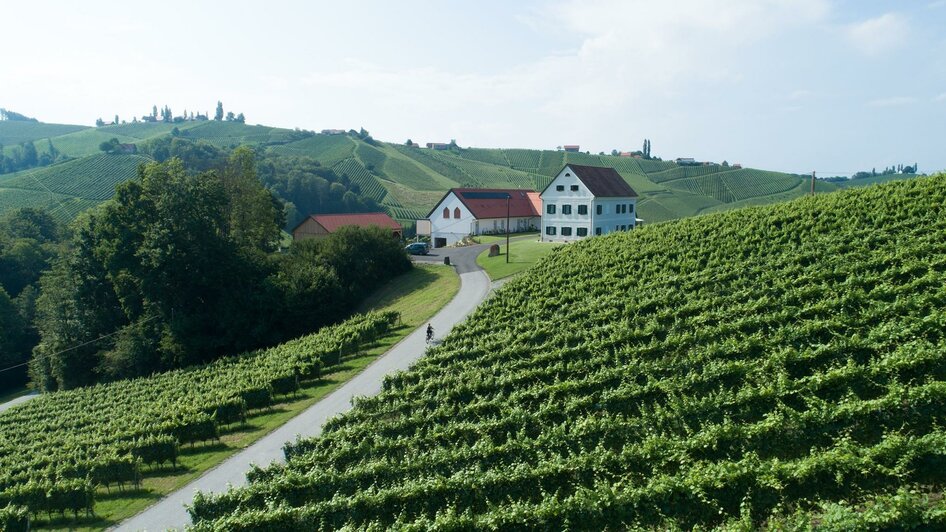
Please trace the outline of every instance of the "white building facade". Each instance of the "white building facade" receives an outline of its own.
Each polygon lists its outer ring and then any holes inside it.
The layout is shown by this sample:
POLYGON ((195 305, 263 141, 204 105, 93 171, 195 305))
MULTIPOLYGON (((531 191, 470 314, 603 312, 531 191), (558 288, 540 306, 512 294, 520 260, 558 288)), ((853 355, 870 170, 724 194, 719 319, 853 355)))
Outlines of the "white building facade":
POLYGON ((538 229, 541 222, 539 211, 540 203, 538 192, 516 189, 487 189, 455 188, 447 192, 425 219, 417 221, 417 235, 430 236, 432 246, 436 248, 452 245, 470 235, 497 234, 506 233, 507 213, 511 232, 520 232, 538 229))
POLYGON ((636 224, 636 205, 638 195, 613 168, 595 167, 569 164, 565 166, 540 195, 542 207, 541 237, 543 242, 568 242, 588 237, 633 229, 636 224))

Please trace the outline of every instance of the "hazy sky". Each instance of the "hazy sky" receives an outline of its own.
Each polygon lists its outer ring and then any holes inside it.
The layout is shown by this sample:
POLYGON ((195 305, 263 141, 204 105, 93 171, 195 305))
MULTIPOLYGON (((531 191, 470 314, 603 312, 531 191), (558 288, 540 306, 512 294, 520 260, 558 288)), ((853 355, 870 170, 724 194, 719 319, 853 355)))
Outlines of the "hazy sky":
POLYGON ((457 141, 461 146, 548 148, 577 142, 584 150, 639 149, 644 138, 651 138, 653 154, 668 158, 685 156, 793 172, 845 173, 893 164, 918 162, 922 172, 946 167, 946 1, 716 0, 642 1, 494 1, 172 2, 47 2, 35 0, 4 4, 0 34, 0 106, 50 122, 92 124, 97 117, 129 119, 166 104, 174 111, 212 111, 219 98, 227 111, 244 112, 248 123, 311 129, 364 127, 382 141, 457 141))

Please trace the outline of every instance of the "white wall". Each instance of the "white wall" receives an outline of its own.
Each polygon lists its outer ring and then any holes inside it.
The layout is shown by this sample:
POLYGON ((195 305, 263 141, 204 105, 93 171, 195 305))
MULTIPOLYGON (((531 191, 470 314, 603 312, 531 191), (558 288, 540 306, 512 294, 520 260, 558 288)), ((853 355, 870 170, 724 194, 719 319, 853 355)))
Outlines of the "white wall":
POLYGON ((431 222, 431 239, 432 245, 436 245, 437 239, 443 237, 446 241, 446 245, 450 245, 473 233, 475 219, 466 207, 452 191, 433 210, 429 218, 431 222), (449 219, 443 216, 444 207, 449 209, 449 219), (460 210, 460 218, 454 218, 456 208, 460 210))
POLYGON ((540 230, 543 242, 565 242, 579 240, 586 237, 578 235, 578 228, 584 228, 587 232, 587 236, 595 236, 595 229, 600 228, 602 235, 619 230, 622 226, 628 229, 633 228, 636 212, 636 198, 595 198, 583 183, 575 175, 567 165, 541 195, 542 203, 542 222, 540 230), (617 214, 617 207, 621 204, 628 205, 626 213, 617 214), (587 214, 578 215, 579 205, 587 205, 587 214), (549 214, 547 207, 551 204, 555 204, 555 214, 549 214), (571 228, 571 235, 562 235, 562 228, 571 228), (571 209, 571 214, 563 214, 563 208, 567 204, 571 209), (555 227, 555 235, 548 235, 548 227, 555 227), (602 214, 597 214, 597 205, 602 206, 602 214), (573 191, 572 186, 577 186, 578 190, 573 191), (558 191, 560 185, 564 190, 558 191))

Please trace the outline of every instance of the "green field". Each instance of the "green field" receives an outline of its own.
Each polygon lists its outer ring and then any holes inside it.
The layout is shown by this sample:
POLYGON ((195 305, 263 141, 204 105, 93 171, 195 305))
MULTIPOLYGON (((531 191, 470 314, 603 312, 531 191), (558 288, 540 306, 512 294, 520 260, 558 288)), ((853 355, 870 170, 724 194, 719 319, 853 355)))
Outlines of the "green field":
POLYGON ((556 249, 561 247, 561 243, 540 242, 538 235, 533 239, 517 240, 511 241, 509 248, 505 247, 505 238, 497 238, 496 243, 500 244, 501 252, 499 256, 488 257, 488 249, 477 257, 477 264, 484 269, 493 281, 511 276, 526 270, 533 266, 536 262, 552 253, 556 249), (505 261, 508 249, 512 249, 509 255, 509 262, 505 261))
POLYGON ((287 463, 251 472, 249 485, 217 496, 199 496, 192 511, 197 530, 270 529, 505 529, 787 530, 823 527, 834 530, 943 529, 946 525, 946 244, 946 174, 655 225, 566 245, 502 288, 412 369, 389 377, 380 396, 360 401, 351 412, 328 423, 321 437, 286 445, 287 463))
POLYGON ((398 313, 400 320, 384 331, 376 327, 380 322, 357 319, 270 349, 220 361, 209 365, 144 378, 41 396, 0 416, 0 509, 10 501, 36 510, 65 508, 71 514, 49 520, 45 513, 34 516, 33 528, 58 528, 103 529, 135 514, 162 496, 181 487, 237 451, 249 445, 334 390, 431 317, 456 294, 460 281, 453 268, 424 264, 389 282, 361 305, 358 311, 376 316, 398 313), (339 341, 348 346, 340 360, 331 359, 339 341), (81 516, 86 504, 92 504, 95 516, 81 516), (80 517, 72 516, 70 504, 78 504, 80 517), (82 477, 85 470, 90 471, 91 481, 82 477), (44 467, 53 460, 55 469, 44 467))
MULTIPOLYGON (((166 135, 176 126, 183 138, 208 142, 220 147, 233 147, 249 143, 277 155, 311 157, 357 184, 364 195, 377 200, 386 211, 406 226, 428 212, 448 188, 464 186, 481 187, 543 189, 566 162, 614 167, 641 196, 638 213, 648 224, 745 206, 767 204, 801 197, 807 193, 808 176, 753 169, 735 169, 718 165, 680 166, 670 162, 546 150, 470 148, 438 151, 381 142, 370 144, 350 135, 301 135, 293 130, 223 121, 196 121, 177 124, 157 123, 137 123, 91 128, 45 124, 0 122, 0 139, 10 139, 5 149, 9 151, 15 141, 34 140, 42 152, 46 137, 66 156, 79 157, 99 154, 99 143, 114 138, 126 143, 138 143, 166 135)), ((837 184, 818 182, 819 193, 912 177, 892 175, 837 184)), ((42 203, 38 197, 20 194, 0 199, 0 211, 9 205, 42 203)), ((117 182, 125 178, 123 173, 112 176, 90 174, 89 179, 105 182, 117 182)), ((75 208, 61 212, 79 212, 75 208)))

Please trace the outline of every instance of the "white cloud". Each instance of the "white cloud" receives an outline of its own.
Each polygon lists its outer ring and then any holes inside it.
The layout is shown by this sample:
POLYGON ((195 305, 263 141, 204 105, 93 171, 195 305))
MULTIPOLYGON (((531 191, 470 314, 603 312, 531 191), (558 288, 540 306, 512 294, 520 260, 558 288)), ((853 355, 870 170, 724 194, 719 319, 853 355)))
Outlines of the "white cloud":
POLYGON ((872 100, 868 102, 868 106, 873 107, 894 107, 908 105, 916 102, 918 100, 914 97, 900 96, 894 96, 896 97, 891 97, 872 100))
POLYGON ((878 55, 897 49, 905 43, 909 32, 909 24, 906 17, 898 13, 892 12, 847 26, 844 31, 847 41, 857 50, 867 55, 873 56, 878 55))
POLYGON ((946 102, 946 92, 942 92, 944 93, 941 93, 935 97, 933 99, 934 102, 946 102))

